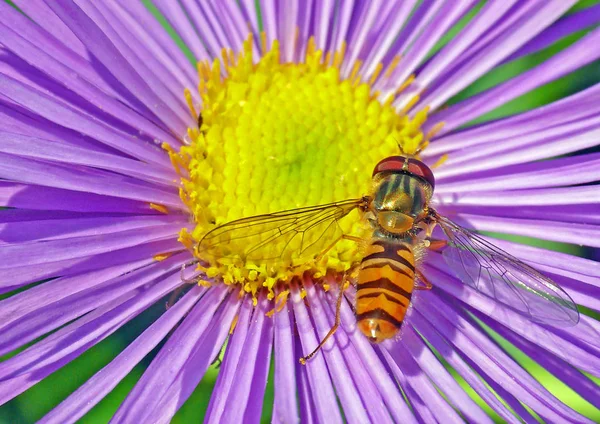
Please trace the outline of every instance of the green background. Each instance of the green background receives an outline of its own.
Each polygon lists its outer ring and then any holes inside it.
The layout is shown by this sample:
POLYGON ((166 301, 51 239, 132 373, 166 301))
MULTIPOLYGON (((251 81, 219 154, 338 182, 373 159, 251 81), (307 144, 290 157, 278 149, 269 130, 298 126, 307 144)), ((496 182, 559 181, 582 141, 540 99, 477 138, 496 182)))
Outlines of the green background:
MULTIPOLYGON (((35 422, 109 362, 130 343, 152 322, 164 312, 165 299, 146 311, 101 343, 13 400, 0 407, 0 423, 30 423, 35 422)), ((597 61, 569 75, 537 89, 499 108, 477 120, 479 122, 512 114, 543 105, 583 89, 600 81, 600 62, 597 61)), ((564 38, 549 48, 498 68, 486 75, 452 99, 451 104, 521 73, 547 59, 585 35, 584 31, 564 38)), ((588 403, 560 381, 500 337, 492 335, 531 375, 537 379, 562 401, 600 423, 600 411, 588 403)), ((80 421, 88 423, 103 423, 108 421, 162 346, 160 344, 104 399, 80 421)), ((211 366, 202 381, 188 401, 175 416, 173 423, 198 422, 205 413, 218 372, 217 366, 211 366)), ((495 235, 550 249, 593 258, 600 259, 599 251, 560 243, 495 235)), ((273 384, 271 379, 267 387, 264 403, 263 422, 269 422, 273 399, 273 384)), ((457 379, 497 422, 502 422, 461 379, 452 369, 447 366, 457 379)), ((437 47, 441 47, 474 15, 476 9, 459 23, 437 47)), ((595 1, 580 1, 574 9, 588 7, 599 2, 595 1)), ((186 54, 193 63, 192 55, 174 33, 170 31, 186 54)), ((146 0, 148 6, 169 30, 169 26, 146 0)), ((583 312, 600 320, 600 315, 584 308, 583 312)), ((592 378, 599 385, 600 379, 592 378)))

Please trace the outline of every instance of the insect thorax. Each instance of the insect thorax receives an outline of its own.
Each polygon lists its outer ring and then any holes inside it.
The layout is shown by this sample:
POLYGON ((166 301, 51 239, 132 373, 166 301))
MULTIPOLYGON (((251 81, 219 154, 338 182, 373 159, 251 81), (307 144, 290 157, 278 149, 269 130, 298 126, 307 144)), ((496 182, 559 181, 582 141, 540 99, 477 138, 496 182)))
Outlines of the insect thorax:
POLYGON ((376 212, 384 212, 389 211, 398 212, 416 218, 420 216, 426 208, 428 201, 431 196, 431 191, 428 185, 418 177, 409 174, 401 173, 391 173, 382 175, 374 181, 375 185, 372 207, 376 212))

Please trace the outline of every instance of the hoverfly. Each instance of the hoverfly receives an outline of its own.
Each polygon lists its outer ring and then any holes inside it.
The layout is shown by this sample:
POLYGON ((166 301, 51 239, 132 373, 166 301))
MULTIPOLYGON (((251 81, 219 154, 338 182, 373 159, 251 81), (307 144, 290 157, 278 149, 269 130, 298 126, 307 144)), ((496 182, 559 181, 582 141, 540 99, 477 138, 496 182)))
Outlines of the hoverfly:
MULTIPOLYGON (((256 263, 267 263, 295 253, 297 259, 319 257, 343 238, 362 242, 364 255, 357 266, 355 313, 359 330, 374 344, 395 337, 399 332, 415 288, 430 289, 431 285, 418 269, 414 254, 434 245, 442 246, 442 254, 447 264, 461 281, 535 321, 553 325, 572 325, 578 323, 579 315, 575 302, 558 285, 528 265, 490 243, 480 236, 441 215, 430 206, 435 184, 435 178, 430 168, 419 160, 406 156, 390 156, 379 162, 373 170, 373 188, 370 194, 357 199, 260 215, 232 221, 209 231, 196 245, 198 256, 215 260, 252 261, 256 263), (356 209, 369 224, 371 237, 367 240, 341 233, 338 222, 356 209), (431 234, 437 225, 445 235, 445 240, 431 241, 431 234), (280 246, 285 245, 284 251, 274 251, 274 246, 280 246)), ((336 330, 340 321, 340 309, 347 272, 344 277, 337 300, 335 325, 314 351, 299 360, 304 363, 313 356, 336 330)))

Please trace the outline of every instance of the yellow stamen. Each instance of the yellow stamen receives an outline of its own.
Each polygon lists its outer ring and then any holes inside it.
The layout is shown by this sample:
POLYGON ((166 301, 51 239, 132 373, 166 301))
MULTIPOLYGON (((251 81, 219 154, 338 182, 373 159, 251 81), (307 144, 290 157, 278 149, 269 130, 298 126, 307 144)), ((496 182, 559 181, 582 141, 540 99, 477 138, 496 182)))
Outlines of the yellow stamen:
POLYGON ((156 261, 162 261, 171 257, 173 253, 171 252, 166 252, 168 253, 163 253, 154 255, 153 258, 156 261))
POLYGON ((410 86, 415 79, 415 75, 413 74, 411 74, 398 88, 395 92, 395 95, 398 95, 402 93, 406 88, 410 86))
POLYGON ((431 168, 437 168, 447 161, 449 156, 447 155, 449 154, 444 154, 433 164, 431 168))
POLYGON ((189 89, 185 88, 184 90, 184 94, 186 101, 188 107, 190 111, 193 118, 197 120, 198 115, 195 108, 193 104, 193 101, 191 93, 189 89))
POLYGON ((383 64, 381 63, 379 63, 376 67, 372 75, 369 80, 369 85, 373 85, 377 79, 381 72, 383 68, 383 64))
POLYGON ((198 280, 198 285, 202 286, 207 288, 212 287, 212 283, 210 281, 202 280, 198 280))
POLYGON ((275 304, 276 306, 271 310, 266 313, 267 316, 271 317, 276 313, 281 312, 287 302, 290 292, 289 290, 284 290, 276 296, 275 300, 275 304))
POLYGON ((149 206, 153 209, 164 214, 169 214, 169 211, 167 207, 163 205, 154 203, 149 203, 149 206))
MULTIPOLYGON (((203 278, 220 281, 251 295, 255 304, 260 293, 278 301, 273 288, 278 284, 286 286, 307 272, 315 280, 327 275, 345 272, 361 258, 355 241, 342 240, 324 254, 318 264, 315 259, 322 251, 317 243, 314 256, 301 256, 300 238, 275 237, 264 244, 270 233, 259 231, 245 235, 240 229, 231 240, 226 230, 215 245, 199 243, 210 230, 231 221, 284 210, 324 204, 359 197, 369 192, 372 183, 370 170, 383 158, 397 153, 399 143, 407 154, 415 154, 425 139, 420 128, 427 116, 426 108, 411 118, 405 114, 418 100, 417 96, 402 113, 398 113, 393 106, 393 95, 383 104, 372 92, 372 85, 384 68, 378 65, 368 83, 361 82, 359 74, 361 63, 356 62, 348 79, 341 79, 340 68, 347 46, 322 60, 323 52, 317 49, 314 38, 309 39, 304 61, 299 63, 282 63, 277 39, 268 49, 265 33, 261 33, 262 58, 254 64, 252 38, 247 39, 236 58, 229 49, 211 63, 198 62, 198 87, 202 102, 202 129, 192 126, 188 132, 190 142, 177 152, 165 145, 174 166, 181 176, 180 196, 193 218, 194 230, 181 229, 179 241, 205 266, 198 270, 203 278), (251 246, 260 246, 255 257, 249 257, 244 253, 251 246)), ((330 228, 360 237, 369 230, 356 210, 330 228)), ((323 232, 328 245, 333 239, 323 232)))
POLYGON ((261 31, 260 35, 261 41, 261 49, 263 53, 267 52, 267 42, 266 33, 265 31, 261 31))
POLYGON ((389 78, 398 65, 400 61, 401 57, 400 55, 396 55, 392 60, 388 66, 388 67, 385 73, 385 78, 389 78))
POLYGON ((239 319, 239 315, 236 315, 232 321, 231 325, 230 326, 229 334, 232 335, 234 331, 236 326, 239 319))
POLYGON ((347 45, 345 41, 343 41, 342 44, 340 51, 335 52, 334 57, 334 59, 332 65, 333 67, 339 69, 344 58, 346 53, 347 45))
POLYGON ((439 122, 433 126, 428 132, 425 136, 425 139, 430 140, 441 131, 445 124, 445 122, 439 122))
POLYGON ((412 108, 420 99, 420 96, 418 95, 414 95, 409 101, 400 112, 401 115, 406 115, 412 108))
POLYGON ((351 73, 349 77, 350 82, 351 81, 353 86, 357 86, 361 79, 360 75, 358 75, 358 73, 362 64, 362 61, 358 60, 354 63, 351 73))

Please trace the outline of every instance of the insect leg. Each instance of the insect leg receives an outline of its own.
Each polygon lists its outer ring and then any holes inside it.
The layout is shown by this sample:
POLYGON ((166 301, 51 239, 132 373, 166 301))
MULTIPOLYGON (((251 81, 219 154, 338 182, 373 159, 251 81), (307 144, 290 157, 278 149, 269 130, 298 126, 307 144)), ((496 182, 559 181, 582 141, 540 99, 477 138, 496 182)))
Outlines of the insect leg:
POLYGON ((427 242, 426 247, 431 250, 438 252, 442 251, 446 246, 447 246, 448 242, 447 240, 435 239, 429 239, 425 241, 427 242))
POLYGON ((184 272, 187 267, 195 264, 199 262, 196 260, 194 260, 183 264, 180 271, 181 281, 188 284, 194 284, 199 280, 195 277, 191 279, 185 278, 184 276, 184 272))
POLYGON ((358 243, 362 243, 363 239, 353 236, 343 234, 335 240, 319 254, 316 258, 316 262, 320 262, 329 251, 342 239, 354 241, 358 243))
POLYGON ((346 274, 344 274, 344 277, 340 285, 339 291, 336 303, 336 309, 335 322, 334 324, 327 334, 321 341, 317 347, 309 354, 299 359, 299 361, 302 365, 306 365, 306 362, 312 358, 324 345, 331 336, 333 336, 339 327, 341 320, 341 307, 343 296, 346 286, 346 274))
POLYGON ((420 270, 416 269, 415 273, 418 278, 418 279, 423 285, 417 285, 413 288, 416 290, 431 290, 433 286, 429 280, 424 276, 420 270))

